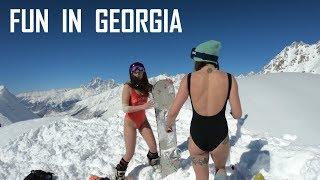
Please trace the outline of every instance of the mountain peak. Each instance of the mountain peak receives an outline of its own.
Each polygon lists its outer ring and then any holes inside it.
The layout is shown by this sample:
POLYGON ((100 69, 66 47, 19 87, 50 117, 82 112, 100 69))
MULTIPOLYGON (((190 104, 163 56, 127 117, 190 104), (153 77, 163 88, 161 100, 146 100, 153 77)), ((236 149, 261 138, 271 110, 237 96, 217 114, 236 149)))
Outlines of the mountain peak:
POLYGON ((88 85, 89 86, 97 86, 104 83, 105 82, 101 79, 103 78, 97 77, 93 77, 95 78, 92 78, 88 85))
POLYGON ((96 77, 92 78, 90 82, 87 85, 81 86, 89 89, 107 89, 112 88, 116 86, 117 86, 117 85, 113 79, 107 80, 103 80, 103 79, 99 77, 96 77))
POLYGON ((5 86, 1 85, 0 86, 0 94, 4 94, 4 93, 8 92, 8 91, 5 86))
POLYGON ((300 47, 309 47, 310 45, 306 43, 305 43, 302 41, 293 41, 295 42, 291 43, 292 44, 288 46, 284 49, 287 51, 291 48, 298 49, 300 47))
MULTIPOLYGON (((38 118, 38 116, 33 113, 26 108, 16 97, 16 96, 11 93, 3 86, 0 86, 0 114, 10 121, 5 123, 5 125, 7 125, 11 123, 20 121, 28 119, 38 118)), ((0 117, 0 122, 1 124, 5 122, 1 122, 1 118, 0 117)))
POLYGON ((317 44, 312 44, 310 45, 305 43, 301 41, 300 42, 294 41, 296 42, 291 43, 291 45, 287 46, 265 66, 264 67, 258 74, 274 73, 281 72, 295 72, 316 73, 320 73, 320 65, 319 61, 320 57, 320 46, 319 42, 318 40, 317 44))
POLYGON ((302 41, 295 41, 293 42, 292 42, 290 46, 297 45, 305 45, 307 44, 302 41))

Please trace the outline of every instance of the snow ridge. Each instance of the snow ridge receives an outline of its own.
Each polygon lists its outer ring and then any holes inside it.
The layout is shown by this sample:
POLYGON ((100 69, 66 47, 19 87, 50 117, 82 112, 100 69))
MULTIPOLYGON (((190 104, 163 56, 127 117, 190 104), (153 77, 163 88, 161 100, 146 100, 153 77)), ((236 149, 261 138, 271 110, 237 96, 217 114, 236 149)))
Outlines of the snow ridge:
POLYGON ((320 74, 320 41, 314 44, 307 44, 301 41, 299 42, 294 42, 290 45, 286 46, 283 50, 272 59, 258 72, 254 72, 252 71, 246 74, 241 74, 236 77, 239 78, 249 77, 256 74, 278 73, 283 72, 294 72, 307 73, 320 74))
POLYGON ((24 93, 17 95, 21 102, 26 106, 33 112, 37 114, 41 117, 46 116, 54 116, 57 114, 69 111, 73 111, 72 110, 76 104, 76 103, 89 97, 97 95, 105 92, 118 86, 118 84, 113 80, 103 80, 97 77, 92 79, 87 85, 83 85, 79 88, 71 89, 55 89, 47 91, 39 91, 24 93))
POLYGON ((259 73, 260 74, 272 73, 281 72, 298 72, 309 73, 320 74, 320 41, 315 44, 313 44, 309 45, 301 41, 299 42, 294 42, 289 46, 285 47, 279 54, 266 65, 263 68, 259 73))
POLYGON ((16 96, 9 92, 4 86, 0 86, 0 123, 2 126, 10 124, 14 122, 16 122, 29 119, 37 118, 40 117, 30 111, 22 104, 20 102, 16 97, 16 96))

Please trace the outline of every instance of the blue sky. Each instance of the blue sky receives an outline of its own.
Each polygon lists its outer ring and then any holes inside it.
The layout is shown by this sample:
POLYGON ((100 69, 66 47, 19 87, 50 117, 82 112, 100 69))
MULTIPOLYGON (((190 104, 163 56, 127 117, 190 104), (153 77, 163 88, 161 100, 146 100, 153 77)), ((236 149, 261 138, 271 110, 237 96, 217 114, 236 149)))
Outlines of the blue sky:
POLYGON ((31 2, 21 1, 0 1, 0 84, 5 85, 11 92, 16 93, 38 90, 45 90, 57 88, 73 88, 87 83, 94 77, 98 76, 104 79, 114 79, 119 82, 125 82, 128 78, 128 67, 131 62, 139 60, 145 64, 149 77, 165 73, 173 75, 192 71, 193 63, 189 58, 190 50, 199 43, 212 39, 222 41, 220 63, 223 70, 237 75, 251 71, 258 71, 286 46, 295 41, 302 41, 306 43, 314 43, 320 40, 319 8, 320 2, 315 0, 295 1, 284 0, 280 1, 275 0, 211 1, 184 1, 180 0, 162 1, 156 0, 151 2, 146 0, 118 1, 114 0, 104 1, 43 1, 36 0, 31 2), (165 33, 155 34, 148 33, 114 34, 100 34, 95 32, 95 9, 110 9, 111 8, 142 8, 179 9, 183 32, 170 34, 165 33), (49 33, 34 33, 28 34, 19 32, 19 27, 14 34, 9 32, 9 10, 15 8, 23 8, 28 9, 32 8, 49 9, 49 33), (62 34, 62 8, 82 8, 82 33, 62 34))

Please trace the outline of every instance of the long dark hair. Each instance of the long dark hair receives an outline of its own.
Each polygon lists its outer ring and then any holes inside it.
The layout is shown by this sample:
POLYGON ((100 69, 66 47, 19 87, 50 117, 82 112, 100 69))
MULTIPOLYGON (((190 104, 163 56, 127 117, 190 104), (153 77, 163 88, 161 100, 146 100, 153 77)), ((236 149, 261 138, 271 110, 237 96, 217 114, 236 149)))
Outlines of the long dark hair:
POLYGON ((199 70, 208 64, 215 65, 213 66, 219 70, 219 63, 212 62, 202 61, 200 62, 196 61, 195 63, 194 70, 197 71, 199 70))
POLYGON ((146 73, 146 69, 143 73, 143 75, 142 79, 139 79, 134 76, 133 75, 131 72, 132 67, 135 66, 139 66, 144 68, 145 69, 143 64, 139 62, 134 62, 136 63, 131 64, 129 68, 129 73, 130 81, 126 83, 130 86, 130 87, 137 90, 141 92, 145 95, 148 96, 152 89, 152 85, 149 83, 148 78, 146 73))

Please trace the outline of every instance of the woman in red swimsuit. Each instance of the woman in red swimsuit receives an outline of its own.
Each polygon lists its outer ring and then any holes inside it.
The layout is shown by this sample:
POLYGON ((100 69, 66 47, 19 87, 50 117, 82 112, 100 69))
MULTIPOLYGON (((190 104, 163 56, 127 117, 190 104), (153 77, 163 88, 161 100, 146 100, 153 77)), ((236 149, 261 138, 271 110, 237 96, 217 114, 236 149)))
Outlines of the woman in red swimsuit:
POLYGON ((149 147, 149 151, 147 155, 150 165, 155 165, 159 163, 159 157, 157 151, 157 147, 155 139, 152 130, 145 114, 145 110, 153 107, 153 102, 149 101, 148 100, 149 93, 152 89, 152 85, 148 81, 147 75, 143 64, 139 62, 134 62, 136 63, 131 64, 129 68, 130 81, 125 84, 123 89, 122 96, 122 103, 123 111, 126 113, 124 123, 124 136, 126 151, 126 153, 123 157, 119 163, 116 168, 116 179, 123 179, 129 162, 132 158, 134 154, 136 142, 136 130, 138 129, 141 135, 144 139, 149 147))

